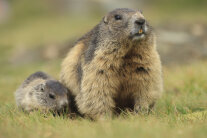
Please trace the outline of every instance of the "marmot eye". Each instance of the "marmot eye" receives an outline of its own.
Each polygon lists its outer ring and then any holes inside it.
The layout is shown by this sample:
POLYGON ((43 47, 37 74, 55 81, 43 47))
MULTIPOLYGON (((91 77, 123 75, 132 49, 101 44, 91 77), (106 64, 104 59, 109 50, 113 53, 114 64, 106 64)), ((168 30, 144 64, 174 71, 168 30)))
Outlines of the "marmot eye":
POLYGON ((114 18, 117 20, 121 20, 123 18, 119 15, 115 15, 114 18))
POLYGON ((55 95, 51 94, 49 94, 49 98, 54 99, 55 99, 55 95))

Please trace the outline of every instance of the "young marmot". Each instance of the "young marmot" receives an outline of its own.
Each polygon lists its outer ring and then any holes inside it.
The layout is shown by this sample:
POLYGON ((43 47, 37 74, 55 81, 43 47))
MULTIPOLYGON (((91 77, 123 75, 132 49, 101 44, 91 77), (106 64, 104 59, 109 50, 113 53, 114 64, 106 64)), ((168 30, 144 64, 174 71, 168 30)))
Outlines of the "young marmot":
POLYGON ((132 109, 136 112, 143 111, 148 111, 154 104, 161 95, 162 91, 162 75, 160 58, 156 49, 156 45, 155 36, 151 28, 141 12, 138 10, 127 9, 123 8, 124 9, 117 9, 107 14, 99 24, 94 27, 91 31, 78 40, 74 47, 69 52, 62 64, 61 76, 61 82, 72 91, 72 93, 75 97, 79 112, 94 119, 107 115, 111 115, 112 112, 118 109, 123 109, 128 108, 132 109))
POLYGON ((68 92, 67 88, 62 85, 62 84, 43 72, 36 72, 28 77, 16 91, 15 94, 16 102, 17 106, 25 111, 29 112, 38 109, 46 111, 50 111, 59 112, 64 110, 68 110, 69 108, 68 92))

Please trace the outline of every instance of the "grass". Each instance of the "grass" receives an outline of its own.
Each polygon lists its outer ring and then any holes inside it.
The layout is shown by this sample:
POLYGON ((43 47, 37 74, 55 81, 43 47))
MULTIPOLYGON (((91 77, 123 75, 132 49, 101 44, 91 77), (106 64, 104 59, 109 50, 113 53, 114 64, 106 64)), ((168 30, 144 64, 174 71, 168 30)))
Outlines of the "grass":
MULTIPOLYGON (((37 2, 32 3, 28 2, 24 4, 12 1, 14 4, 15 18, 7 24, 0 25, 0 73, 0 138, 17 138, 28 137, 32 138, 41 137, 50 137, 54 138, 59 137, 70 137, 74 138, 85 137, 94 138, 98 137, 102 138, 106 137, 123 138, 128 137, 132 138, 139 137, 143 138, 152 137, 157 138, 164 137, 173 138, 177 137, 184 138, 206 138, 207 134, 207 61, 202 61, 189 65, 166 67, 163 68, 164 80, 164 93, 162 97, 158 102, 153 112, 148 116, 125 113, 118 117, 104 121, 93 122, 85 119, 79 118, 72 120, 64 116, 54 116, 50 114, 45 115, 38 112, 27 114, 17 110, 14 99, 14 92, 25 78, 32 73, 38 70, 42 70, 57 78, 59 74, 61 59, 33 62, 19 65, 17 64, 13 65, 8 61, 13 51, 19 48, 29 49, 51 43, 57 43, 67 41, 68 38, 79 36, 94 26, 101 18, 101 17, 95 19, 81 18, 80 19, 65 15, 61 16, 44 14, 42 15, 42 11, 47 10, 44 6, 39 10, 37 5, 33 9, 27 6, 31 6, 37 2), (31 13, 36 14, 31 18, 31 13)), ((169 7, 164 5, 156 4, 160 6, 155 8, 148 12, 145 12, 154 23, 159 23, 175 17, 179 20, 182 19, 186 22, 191 22, 195 19, 206 20, 204 12, 204 8, 195 11, 190 9, 185 10, 181 6, 178 10, 173 6, 166 12, 169 7), (191 18, 192 14, 195 18, 191 18)), ((28 0, 21 0, 25 2, 28 0)))
POLYGON ((186 138, 201 137, 206 137, 207 133, 207 87, 206 83, 207 81, 207 73, 206 71, 207 65, 206 61, 201 62, 190 65, 170 68, 164 68, 164 72, 165 92, 162 98, 158 102, 154 111, 149 116, 139 115, 133 115, 129 113, 123 114, 119 117, 111 119, 107 119, 106 121, 93 122, 85 119, 79 118, 72 120, 65 116, 55 117, 50 114, 44 115, 38 112, 35 112, 31 114, 26 114, 17 110, 14 101, 13 93, 20 83, 32 72, 39 70, 43 70, 51 74, 56 77, 58 76, 60 60, 51 62, 35 63, 31 65, 17 66, 7 65, 7 67, 1 68, 0 71, 3 72, 0 77, 0 101, 0 137, 22 137, 88 137, 92 138, 99 137, 117 137, 121 138, 128 137, 167 137, 171 138, 178 137, 186 138))

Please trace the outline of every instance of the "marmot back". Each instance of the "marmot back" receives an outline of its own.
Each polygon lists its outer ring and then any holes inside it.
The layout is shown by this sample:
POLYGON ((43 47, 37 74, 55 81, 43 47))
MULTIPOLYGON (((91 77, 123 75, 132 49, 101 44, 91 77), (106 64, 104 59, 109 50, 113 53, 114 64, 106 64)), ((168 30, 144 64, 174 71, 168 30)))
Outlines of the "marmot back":
POLYGON ((58 111, 68 110, 70 102, 68 97, 68 93, 69 93, 66 87, 65 87, 59 82, 43 72, 37 72, 30 75, 15 92, 16 103, 18 107, 24 110, 29 112, 38 109, 48 111, 58 111))
POLYGON ((160 59, 156 49, 156 40, 152 28, 148 23, 143 14, 138 10, 122 8, 123 9, 115 9, 104 16, 100 23, 85 35, 79 39, 72 49, 69 52, 62 64, 61 73, 60 75, 61 81, 72 93, 75 97, 76 103, 80 112, 85 115, 95 119, 108 115, 110 115, 115 111, 129 108, 136 112, 150 111, 157 99, 161 96, 162 90, 162 72, 160 59))

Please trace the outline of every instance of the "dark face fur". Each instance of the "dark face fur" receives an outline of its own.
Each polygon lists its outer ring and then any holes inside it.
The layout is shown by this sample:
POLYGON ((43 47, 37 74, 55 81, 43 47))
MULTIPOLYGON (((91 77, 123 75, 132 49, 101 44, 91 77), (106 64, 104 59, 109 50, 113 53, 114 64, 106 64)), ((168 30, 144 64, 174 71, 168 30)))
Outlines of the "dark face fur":
POLYGON ((44 84, 40 84, 35 87, 37 99, 39 100, 39 103, 47 109, 51 110, 55 110, 53 109, 60 111, 58 110, 63 110, 63 109, 68 107, 68 100, 67 96, 68 92, 66 88, 61 84, 57 81, 53 80, 49 80, 44 84))
POLYGON ((125 9, 116 9, 104 17, 103 21, 110 31, 112 37, 118 38, 127 39, 127 38, 131 40, 136 41, 143 39, 148 35, 150 34, 150 28, 141 11, 137 10, 125 9))

